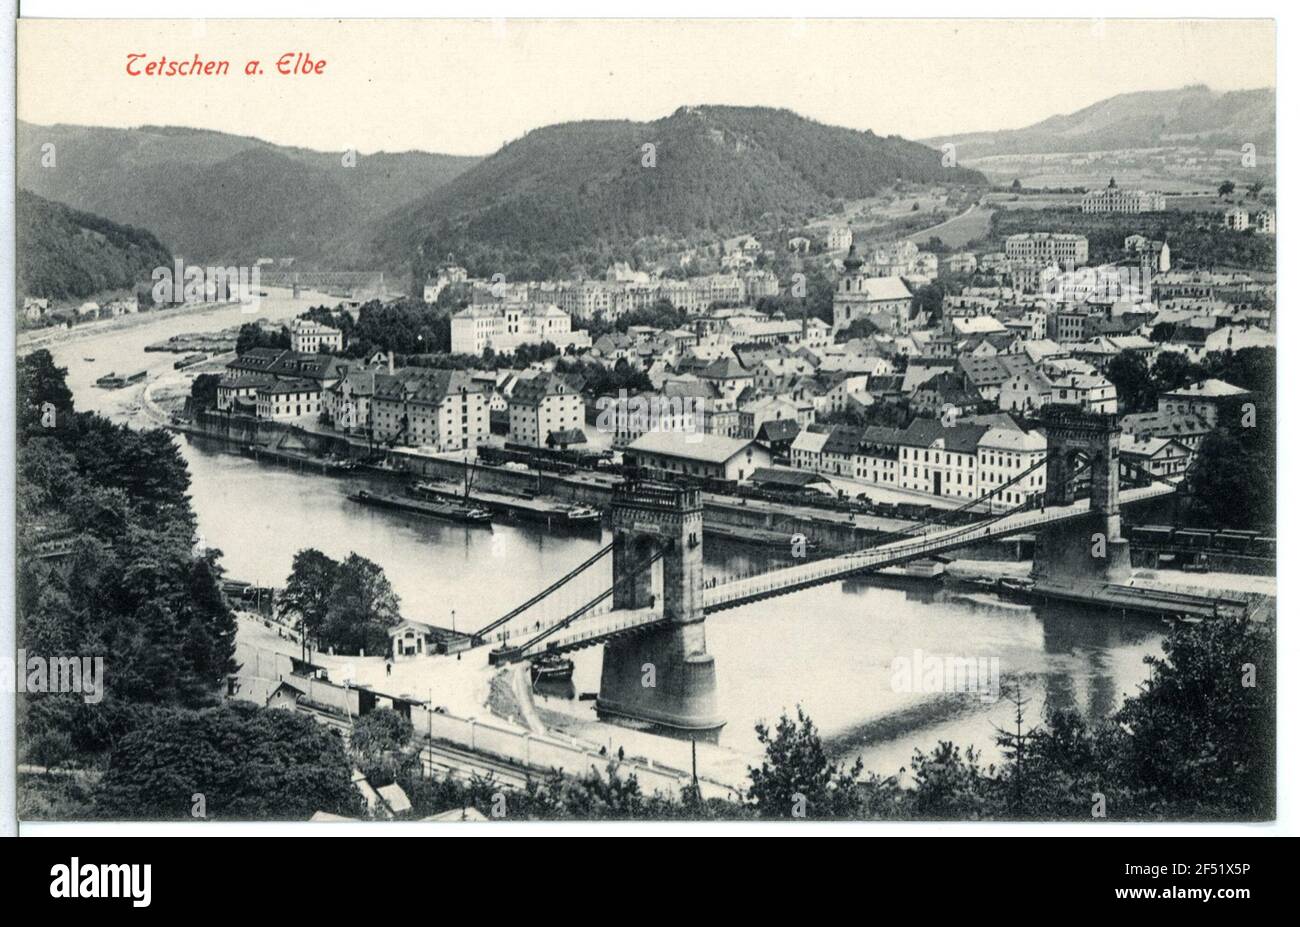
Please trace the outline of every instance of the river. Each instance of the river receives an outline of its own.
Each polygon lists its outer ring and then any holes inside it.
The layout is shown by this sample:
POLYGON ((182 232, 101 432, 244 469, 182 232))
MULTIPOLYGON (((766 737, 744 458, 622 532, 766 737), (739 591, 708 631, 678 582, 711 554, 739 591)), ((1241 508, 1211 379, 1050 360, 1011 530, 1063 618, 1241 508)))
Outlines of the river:
MULTIPOLYGON (((759 750, 752 728, 800 705, 814 719, 836 758, 862 757, 868 770, 890 775, 907 764, 914 749, 930 750, 940 739, 977 747, 986 762, 995 759, 996 728, 1014 725, 1011 701, 918 691, 896 685, 895 661, 931 656, 995 659, 1003 687, 1020 685, 1030 724, 1039 721, 1046 705, 1076 708, 1093 721, 1107 716, 1148 677, 1143 657, 1159 651, 1162 624, 1061 605, 1025 605, 921 580, 877 578, 827 585, 712 615, 707 622, 708 649, 716 659, 719 707, 727 721, 719 744, 751 756, 759 750)), ((366 508, 346 500, 349 481, 272 467, 181 437, 180 444, 192 476, 191 494, 204 543, 221 549, 229 576, 281 586, 296 550, 313 546, 338 559, 353 551, 382 564, 409 617, 470 630, 505 612, 593 553, 603 541, 594 532, 581 536, 551 535, 536 525, 497 524, 491 531, 366 508)), ((175 317, 150 326, 76 340, 53 348, 57 362, 67 367, 78 407, 129 419, 140 398, 140 387, 108 392, 93 388, 93 380, 107 371, 170 370, 174 354, 143 354, 144 345, 181 331, 215 330, 248 319, 234 307, 194 318, 175 317)), ((707 574, 720 580, 761 568, 765 554, 705 541, 707 574)), ((598 689, 601 649, 591 648, 574 654, 576 691, 598 689)), ((310 306, 310 300, 265 299, 258 315, 285 319, 310 306)), ((593 575, 565 593, 560 605, 578 605, 601 587, 593 575)), ((592 702, 545 700, 544 706, 585 717, 592 702)))

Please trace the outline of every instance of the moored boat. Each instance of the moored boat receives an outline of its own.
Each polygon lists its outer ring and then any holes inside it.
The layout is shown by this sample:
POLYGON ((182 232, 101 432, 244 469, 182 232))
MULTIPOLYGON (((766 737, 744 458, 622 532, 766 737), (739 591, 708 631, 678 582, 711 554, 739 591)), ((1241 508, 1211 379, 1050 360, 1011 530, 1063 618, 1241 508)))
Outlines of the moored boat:
POLYGON ((550 682, 568 680, 572 678, 574 667, 573 661, 557 654, 545 654, 533 659, 530 663, 530 674, 533 682, 546 681, 550 682))
POLYGON ((576 506, 565 511, 566 522, 571 525, 588 525, 599 523, 601 517, 601 513, 598 509, 588 506, 576 506))
POLYGON ((412 512, 466 524, 491 526, 491 513, 483 509, 436 500, 423 500, 365 490, 361 490, 348 495, 349 500, 372 506, 412 512))

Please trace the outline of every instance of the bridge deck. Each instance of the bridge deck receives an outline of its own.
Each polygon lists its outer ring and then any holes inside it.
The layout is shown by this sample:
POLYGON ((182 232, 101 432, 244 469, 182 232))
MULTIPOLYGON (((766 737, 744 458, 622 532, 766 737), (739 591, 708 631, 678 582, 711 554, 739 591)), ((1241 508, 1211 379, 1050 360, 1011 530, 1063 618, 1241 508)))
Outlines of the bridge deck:
MULTIPOLYGON (((944 528, 865 550, 795 565, 704 590, 706 614, 833 581, 864 571, 872 570, 959 548, 980 540, 1014 534, 1047 524, 1083 517, 1090 512, 1090 501, 1084 498, 1071 505, 1017 513, 968 525, 944 528)), ((665 624, 663 614, 653 609, 619 610, 604 608, 578 618, 556 636, 524 650, 508 652, 507 660, 522 660, 548 652, 561 653, 599 644, 616 637, 665 624)), ((1165 484, 1121 490, 1121 505, 1171 493, 1173 488, 1165 484)), ((509 651, 512 633, 508 631, 491 636, 509 651)))
MULTIPOLYGON (((991 521, 940 529, 865 550, 788 567, 722 585, 705 591, 705 612, 710 613, 832 581, 861 571, 877 569, 963 547, 973 542, 1022 532, 1047 524, 1086 516, 1090 510, 1090 500, 1082 499, 1071 505, 1017 513, 991 521)), ((1170 493, 1175 490, 1166 484, 1121 490, 1121 505, 1170 493)))

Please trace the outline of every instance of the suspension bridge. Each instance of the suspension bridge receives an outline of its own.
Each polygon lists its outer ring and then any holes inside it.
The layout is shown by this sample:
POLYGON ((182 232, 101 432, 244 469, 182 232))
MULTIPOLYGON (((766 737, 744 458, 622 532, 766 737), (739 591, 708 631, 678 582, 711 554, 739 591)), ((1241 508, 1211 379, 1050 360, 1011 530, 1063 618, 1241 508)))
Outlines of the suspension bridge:
POLYGON ((1171 494, 1175 485, 1134 465, 1120 463, 1115 416, 1093 416, 1070 407, 1049 407, 1042 418, 1049 445, 1043 458, 977 498, 875 541, 863 549, 798 562, 727 582, 705 582, 703 554, 703 508, 699 489, 633 481, 615 488, 608 516, 613 540, 523 603, 480 628, 473 636, 475 645, 496 644, 488 659, 495 665, 605 645, 598 713, 692 731, 715 731, 722 726, 715 707, 713 659, 705 648, 705 615, 1013 534, 1031 532, 1037 535, 1035 574, 1086 586, 1128 577, 1128 545, 1120 535, 1120 506, 1171 494), (1039 468, 1046 468, 1045 487, 1011 509, 991 511, 1000 493, 1013 487, 1021 491, 1039 468), (612 560, 612 580, 601 580, 597 565, 612 560))

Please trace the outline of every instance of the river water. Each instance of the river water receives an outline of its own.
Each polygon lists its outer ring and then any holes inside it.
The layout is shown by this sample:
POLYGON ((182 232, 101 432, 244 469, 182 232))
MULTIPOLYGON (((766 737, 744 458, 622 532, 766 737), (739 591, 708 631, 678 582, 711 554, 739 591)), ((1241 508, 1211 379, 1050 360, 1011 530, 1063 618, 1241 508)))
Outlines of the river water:
MULTIPOLYGON (((915 748, 929 751, 940 739, 977 747, 988 762, 994 759, 996 729, 1014 724, 1010 700, 927 691, 920 678, 900 685, 897 660, 919 668, 926 657, 983 658, 1005 688, 1019 687, 1033 724, 1047 705, 1078 708, 1090 720, 1102 720, 1147 678, 1144 655, 1158 652, 1163 625, 1064 605, 1023 605, 957 587, 916 580, 873 578, 818 587, 713 615, 707 621, 708 651, 715 656, 720 710, 727 721, 719 742, 744 754, 758 753, 753 727, 800 705, 813 717, 835 757, 862 757, 868 769, 887 775, 906 765, 915 748)), ((282 586, 296 550, 313 546, 338 559, 353 551, 382 564, 409 617, 472 630, 510 609, 589 556, 604 542, 597 534, 552 535, 536 525, 505 523, 486 530, 362 507, 346 499, 350 481, 268 466, 183 437, 180 442, 192 476, 191 493, 204 543, 221 549, 228 576, 282 586)), ((144 345, 180 331, 216 330, 248 319, 233 306, 202 317, 170 319, 145 328, 100 335, 54 347, 55 360, 68 368, 78 407, 134 419, 141 387, 107 392, 93 388, 93 380, 107 371, 170 370, 174 354, 143 354, 144 345)), ((707 575, 720 581, 763 568, 767 554, 705 541, 707 575)), ((595 692, 599 683, 601 648, 574 653, 576 692, 595 692)), ((566 591, 554 609, 575 607, 608 583, 608 565, 566 591)), ((265 299, 258 314, 279 319, 304 311, 309 300, 265 299)), ((591 711, 592 702, 547 700, 547 706, 581 716, 591 711)))

